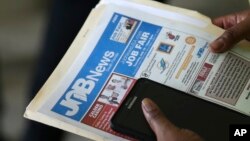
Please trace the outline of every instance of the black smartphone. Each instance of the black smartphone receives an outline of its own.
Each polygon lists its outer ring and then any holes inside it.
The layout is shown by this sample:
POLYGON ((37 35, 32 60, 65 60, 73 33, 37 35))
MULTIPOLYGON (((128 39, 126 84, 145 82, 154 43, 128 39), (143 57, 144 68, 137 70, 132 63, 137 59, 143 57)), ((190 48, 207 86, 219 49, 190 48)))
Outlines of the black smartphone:
POLYGON ((168 119, 176 125, 182 128, 186 128, 191 130, 197 133, 201 136, 207 141, 229 141, 229 125, 234 124, 250 124, 250 117, 239 113, 221 106, 204 100, 191 95, 169 87, 163 85, 144 78, 140 78, 135 84, 112 118, 111 121, 111 128, 116 131, 128 135, 137 139, 147 141, 151 141, 156 140, 155 135, 149 126, 143 114, 141 107, 141 101, 145 98, 149 98, 156 102, 163 112, 168 119))

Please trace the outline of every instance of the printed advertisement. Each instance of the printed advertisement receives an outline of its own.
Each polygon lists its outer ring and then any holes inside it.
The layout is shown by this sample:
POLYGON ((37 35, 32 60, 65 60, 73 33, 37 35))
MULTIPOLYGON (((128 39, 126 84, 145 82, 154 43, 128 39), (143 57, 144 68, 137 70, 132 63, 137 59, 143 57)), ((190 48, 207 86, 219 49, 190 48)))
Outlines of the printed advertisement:
MULTIPOLYGON (((138 20, 118 13, 114 13, 100 39, 89 57, 65 92, 61 95, 49 112, 44 109, 48 107, 42 107, 40 111, 46 114, 51 114, 51 112, 61 115, 61 117, 70 119, 106 132, 129 139, 111 130, 109 122, 112 116, 115 112, 122 101, 124 99, 135 82, 137 78, 135 76, 149 51, 152 50, 152 46, 157 38, 162 28, 162 27, 138 20)), ((50 103, 45 103, 46 106, 51 104, 51 100, 50 103)))

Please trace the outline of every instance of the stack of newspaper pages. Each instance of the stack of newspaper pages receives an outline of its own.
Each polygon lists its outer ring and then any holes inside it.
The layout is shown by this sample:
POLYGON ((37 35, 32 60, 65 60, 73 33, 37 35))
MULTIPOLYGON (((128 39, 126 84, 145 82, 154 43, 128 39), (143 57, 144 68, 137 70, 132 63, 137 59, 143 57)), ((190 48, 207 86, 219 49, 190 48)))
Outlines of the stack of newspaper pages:
POLYGON ((148 0, 101 0, 98 5, 94 8, 67 52, 57 67, 42 88, 28 106, 24 115, 27 118, 83 136, 95 140, 128 140, 129 138, 113 131, 110 127, 109 121, 138 78, 144 77, 206 100, 234 110, 244 114, 250 116, 250 46, 248 42, 243 41, 238 44, 230 51, 220 54, 214 54, 209 51, 209 43, 215 39, 225 31, 213 25, 209 18, 195 11, 179 8, 148 0))

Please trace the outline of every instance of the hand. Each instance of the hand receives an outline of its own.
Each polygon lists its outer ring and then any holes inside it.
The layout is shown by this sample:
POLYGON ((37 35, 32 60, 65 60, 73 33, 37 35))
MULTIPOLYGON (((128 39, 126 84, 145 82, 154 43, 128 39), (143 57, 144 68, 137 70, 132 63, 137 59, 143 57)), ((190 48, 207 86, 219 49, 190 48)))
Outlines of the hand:
POLYGON ((156 135, 157 139, 157 141, 202 141, 201 137, 197 134, 190 130, 186 129, 179 128, 177 127, 166 118, 155 103, 149 99, 147 98, 145 98, 142 102, 142 107, 144 115, 150 126, 156 135))
POLYGON ((235 44, 244 39, 246 39, 250 41, 250 10, 245 10, 247 11, 244 11, 228 15, 217 18, 213 20, 212 21, 213 24, 218 26, 226 30, 223 34, 210 44, 210 50, 217 53, 226 51, 233 47, 235 44))

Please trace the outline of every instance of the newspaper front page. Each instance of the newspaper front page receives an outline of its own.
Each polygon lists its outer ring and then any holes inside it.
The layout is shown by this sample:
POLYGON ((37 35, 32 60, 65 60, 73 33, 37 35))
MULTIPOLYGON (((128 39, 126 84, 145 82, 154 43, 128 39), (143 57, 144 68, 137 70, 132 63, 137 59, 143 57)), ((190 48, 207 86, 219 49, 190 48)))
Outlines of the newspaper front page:
POLYGON ((237 111, 246 115, 250 115, 250 104, 249 100, 250 94, 250 53, 249 44, 245 42, 239 44, 234 50, 221 54, 214 54, 209 51, 209 44, 224 31, 214 26, 213 26, 208 18, 194 11, 179 8, 161 4, 156 2, 144 0, 121 0, 118 2, 115 0, 102 0, 91 13, 89 17, 59 65, 47 81, 27 108, 24 117, 37 121, 83 136, 95 140, 134 140, 111 130, 109 121, 136 81, 140 77, 148 78, 174 88, 237 111))

